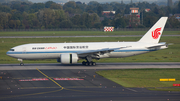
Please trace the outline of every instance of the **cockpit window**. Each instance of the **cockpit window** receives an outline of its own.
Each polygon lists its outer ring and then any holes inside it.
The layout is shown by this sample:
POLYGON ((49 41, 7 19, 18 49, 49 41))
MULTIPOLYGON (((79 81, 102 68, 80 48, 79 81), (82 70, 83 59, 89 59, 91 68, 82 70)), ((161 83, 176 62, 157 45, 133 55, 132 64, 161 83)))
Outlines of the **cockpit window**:
POLYGON ((10 49, 10 51, 16 51, 14 49, 10 49))

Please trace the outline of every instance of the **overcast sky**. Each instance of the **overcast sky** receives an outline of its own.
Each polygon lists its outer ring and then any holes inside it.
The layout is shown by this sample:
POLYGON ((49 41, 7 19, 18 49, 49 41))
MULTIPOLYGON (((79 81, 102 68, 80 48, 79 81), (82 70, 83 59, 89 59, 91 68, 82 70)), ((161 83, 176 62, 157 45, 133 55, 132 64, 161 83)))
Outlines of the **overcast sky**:
MULTIPOLYGON (((70 1, 77 1, 86 2, 89 3, 87 2, 92 1, 105 2, 110 2, 117 1, 121 2, 122 0, 69 0, 70 1)), ((54 1, 52 0, 30 0, 28 1, 37 2, 41 2, 50 1, 54 1)), ((159 1, 157 0, 133 0, 134 1, 159 1)), ((67 2, 68 0, 59 0, 60 1, 67 2)), ((130 3, 131 0, 123 0, 124 1, 129 1, 130 3)), ((57 1, 59 1, 57 0, 55 0, 57 1)))

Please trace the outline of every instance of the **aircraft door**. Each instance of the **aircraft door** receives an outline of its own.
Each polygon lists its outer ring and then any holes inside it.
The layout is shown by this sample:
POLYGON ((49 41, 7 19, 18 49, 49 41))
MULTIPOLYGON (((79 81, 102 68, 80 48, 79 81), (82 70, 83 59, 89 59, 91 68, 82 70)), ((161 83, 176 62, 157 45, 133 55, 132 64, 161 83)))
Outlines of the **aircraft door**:
POLYGON ((23 47, 23 54, 26 54, 26 47, 23 47))

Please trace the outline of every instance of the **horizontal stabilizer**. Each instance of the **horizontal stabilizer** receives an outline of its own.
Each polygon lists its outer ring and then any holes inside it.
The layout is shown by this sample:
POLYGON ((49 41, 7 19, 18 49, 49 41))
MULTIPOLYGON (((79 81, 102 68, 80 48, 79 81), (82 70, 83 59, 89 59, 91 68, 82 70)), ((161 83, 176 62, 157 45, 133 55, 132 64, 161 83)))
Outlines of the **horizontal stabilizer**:
POLYGON ((164 41, 163 43, 161 43, 151 46, 145 48, 147 48, 151 50, 156 50, 168 48, 168 43, 167 45, 164 41))

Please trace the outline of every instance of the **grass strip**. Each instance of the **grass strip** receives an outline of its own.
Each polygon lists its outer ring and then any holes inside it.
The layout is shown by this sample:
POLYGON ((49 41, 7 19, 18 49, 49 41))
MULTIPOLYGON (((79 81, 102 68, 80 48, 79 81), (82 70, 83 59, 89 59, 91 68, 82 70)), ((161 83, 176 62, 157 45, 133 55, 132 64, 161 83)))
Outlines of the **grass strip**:
POLYGON ((120 70, 107 70, 97 71, 96 73, 108 79, 121 85, 125 87, 143 87, 147 88, 151 90, 155 90, 172 91, 180 91, 180 87, 173 87, 173 84, 180 84, 180 69, 124 69, 120 70), (162 82, 158 80, 161 78, 176 78, 176 81, 170 82, 162 82))
MULTIPOLYGON (((0 36, 90 36, 105 35, 143 35, 148 31, 117 31, 111 32, 95 31, 12 31, 12 32, 10 31, 8 32, 0 32, 0 36)), ((180 35, 180 31, 165 31, 164 30, 163 35, 180 35)))

